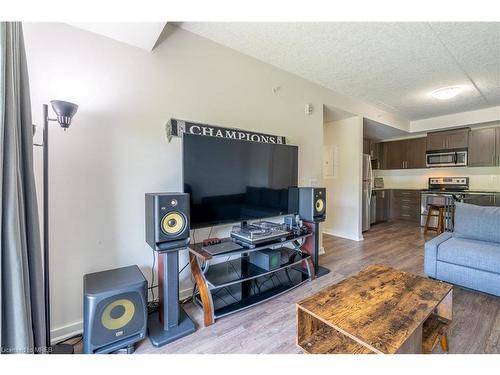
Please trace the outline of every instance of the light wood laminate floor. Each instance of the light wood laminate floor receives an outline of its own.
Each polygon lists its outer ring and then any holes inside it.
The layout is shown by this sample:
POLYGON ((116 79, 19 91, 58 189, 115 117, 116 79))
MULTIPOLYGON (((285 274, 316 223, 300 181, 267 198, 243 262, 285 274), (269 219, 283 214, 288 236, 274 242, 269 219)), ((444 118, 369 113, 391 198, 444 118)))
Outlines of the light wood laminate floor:
MULTIPOLYGON (((434 234, 423 235, 423 230, 415 224, 400 222, 391 222, 374 225, 369 232, 364 233, 365 240, 358 242, 325 235, 323 244, 327 254, 320 256, 320 263, 331 270, 330 274, 301 286, 277 298, 236 314, 221 319, 208 328, 203 327, 201 311, 191 303, 186 303, 184 307, 198 327, 194 334, 160 348, 153 347, 147 338, 137 346, 136 353, 301 353, 295 342, 296 316, 295 303, 329 285, 338 282, 371 264, 381 264, 423 275, 424 243, 434 234)), ((450 353, 500 353, 500 298, 455 287, 453 306, 453 320, 449 333, 450 353)), ((440 352, 439 345, 435 352, 440 352)))

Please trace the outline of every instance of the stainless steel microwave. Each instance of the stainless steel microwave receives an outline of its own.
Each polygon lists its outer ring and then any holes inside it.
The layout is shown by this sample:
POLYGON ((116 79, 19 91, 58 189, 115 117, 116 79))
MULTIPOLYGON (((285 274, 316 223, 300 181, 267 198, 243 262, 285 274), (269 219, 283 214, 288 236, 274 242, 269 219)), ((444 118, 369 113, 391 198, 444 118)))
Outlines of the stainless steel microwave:
POLYGON ((426 154, 426 167, 444 167, 463 166, 467 166, 467 151, 465 150, 463 151, 436 152, 426 154))

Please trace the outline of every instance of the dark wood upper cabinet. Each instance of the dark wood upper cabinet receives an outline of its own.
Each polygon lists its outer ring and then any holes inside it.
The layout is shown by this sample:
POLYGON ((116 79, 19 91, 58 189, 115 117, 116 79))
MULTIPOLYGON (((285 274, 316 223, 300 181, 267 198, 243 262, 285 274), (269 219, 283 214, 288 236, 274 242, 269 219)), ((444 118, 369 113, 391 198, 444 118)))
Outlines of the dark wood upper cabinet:
POLYGON ((456 131, 452 131, 448 132, 447 147, 449 149, 459 149, 468 148, 468 143, 470 130, 471 129, 467 128, 465 129, 461 129, 456 131))
POLYGON ((493 128, 488 128, 471 131, 469 136, 468 165, 473 167, 484 166, 495 166, 498 160, 495 150, 496 148, 496 137, 497 129, 493 128))
POLYGON ((371 139, 364 138, 363 141, 363 154, 368 154, 371 156, 372 164, 372 168, 375 169, 381 169, 383 163, 382 158, 382 150, 381 152, 382 145, 381 143, 371 139))
POLYGON ((411 169, 426 168, 426 153, 427 141, 425 136, 421 138, 417 138, 408 140, 407 147, 408 152, 406 168, 411 169))
POLYGON ((374 160, 378 160, 380 156, 380 143, 372 140, 371 139, 369 149, 369 153, 373 161, 374 160))
POLYGON ((385 142, 383 147, 384 159, 384 169, 404 169, 405 153, 404 155, 405 150, 404 145, 405 141, 392 141, 390 142, 385 142))
POLYGON ((468 128, 454 130, 428 133, 427 136, 427 151, 451 150, 456 149, 463 149, 468 147, 468 141, 470 129, 468 128))
POLYGON ((368 139, 363 139, 363 154, 369 154, 370 152, 370 140, 368 139))
POLYGON ((446 134, 440 132, 438 133, 428 133, 426 140, 427 145, 426 146, 426 150, 429 151, 441 150, 445 149, 446 145, 446 134))
POLYGON ((426 151, 426 137, 418 138, 398 141, 384 142, 382 148, 383 158, 382 169, 401 169, 422 168, 426 168, 426 159, 425 155, 426 151))

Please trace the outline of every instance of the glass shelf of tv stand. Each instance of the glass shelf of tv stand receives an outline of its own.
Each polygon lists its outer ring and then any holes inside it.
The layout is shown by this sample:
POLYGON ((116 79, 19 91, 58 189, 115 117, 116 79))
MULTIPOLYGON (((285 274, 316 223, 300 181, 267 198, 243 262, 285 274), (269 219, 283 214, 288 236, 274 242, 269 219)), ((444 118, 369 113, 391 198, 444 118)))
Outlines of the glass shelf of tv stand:
POLYGON ((289 267, 301 265, 307 259, 311 256, 299 250, 283 247, 280 248, 282 261, 281 266, 271 270, 266 270, 256 266, 250 262, 250 256, 243 254, 238 258, 210 265, 205 273, 205 278, 210 289, 214 289, 226 287, 232 284, 239 283, 270 274, 289 267))
MULTIPOLYGON (((289 291, 297 287, 311 279, 310 271, 304 263, 309 260, 310 256, 290 249, 291 253, 295 251, 297 255, 296 259, 278 268, 271 271, 267 271, 254 266, 250 272, 252 275, 248 277, 238 277, 239 268, 236 268, 237 263, 239 259, 232 261, 225 262, 214 265, 206 273, 208 289, 213 303, 213 318, 217 319, 253 306, 276 297, 289 291), (231 272, 236 275, 228 282, 222 283, 217 283, 212 279, 215 285, 208 281, 211 272, 216 273, 218 264, 220 272, 228 270, 220 268, 226 266, 231 269, 233 264, 236 269, 231 272)), ((194 301, 198 306, 202 307, 202 302, 199 294, 195 292, 194 301)), ((242 260, 240 264, 244 264, 248 261, 242 260)))

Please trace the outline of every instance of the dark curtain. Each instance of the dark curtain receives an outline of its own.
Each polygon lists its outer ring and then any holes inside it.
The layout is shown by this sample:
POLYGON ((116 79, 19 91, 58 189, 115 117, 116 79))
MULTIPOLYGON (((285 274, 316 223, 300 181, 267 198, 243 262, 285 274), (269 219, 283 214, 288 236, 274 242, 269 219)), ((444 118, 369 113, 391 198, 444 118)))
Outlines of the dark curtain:
POLYGON ((45 350, 45 331, 43 269, 38 214, 33 165, 33 132, 28 78, 22 26, 20 22, 0 22, 0 245, 0 346, 3 353, 31 353, 45 350))

